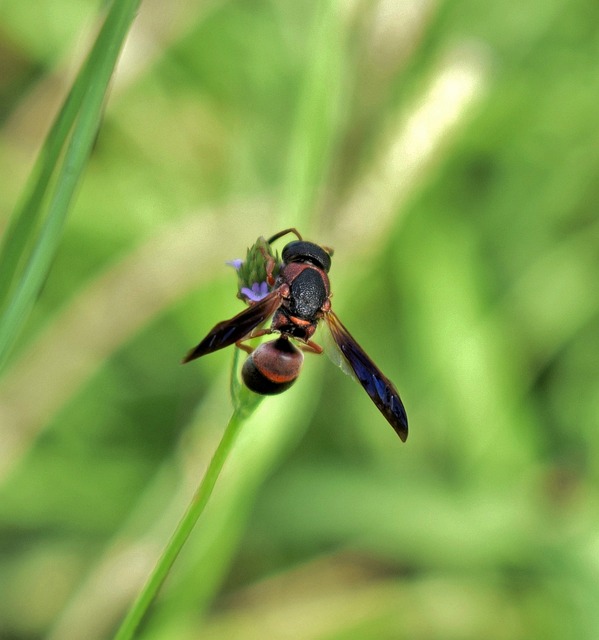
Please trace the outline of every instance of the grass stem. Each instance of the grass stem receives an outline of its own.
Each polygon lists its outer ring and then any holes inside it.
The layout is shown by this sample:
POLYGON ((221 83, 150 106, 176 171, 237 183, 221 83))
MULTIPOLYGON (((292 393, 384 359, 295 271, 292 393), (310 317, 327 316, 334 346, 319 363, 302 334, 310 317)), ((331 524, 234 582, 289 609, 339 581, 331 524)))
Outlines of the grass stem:
MULTIPOLYGON (((242 426, 257 407, 262 398, 252 393, 244 387, 240 385, 234 411, 226 427, 223 435, 204 476, 186 511, 166 546, 161 556, 137 598, 134 602, 116 634, 113 640, 129 640, 134 637, 135 631, 152 603, 194 527, 204 510, 211 496, 217 480, 232 449, 242 426)), ((232 369, 236 370, 237 353, 232 369)))

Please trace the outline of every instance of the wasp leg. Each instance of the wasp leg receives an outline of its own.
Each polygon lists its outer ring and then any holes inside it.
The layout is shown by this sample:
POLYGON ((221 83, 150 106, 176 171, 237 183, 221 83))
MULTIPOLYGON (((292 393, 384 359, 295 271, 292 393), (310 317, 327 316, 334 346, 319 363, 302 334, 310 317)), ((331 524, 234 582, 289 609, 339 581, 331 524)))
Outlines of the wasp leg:
POLYGON ((302 350, 320 355, 325 350, 321 346, 311 340, 307 340, 307 341, 299 345, 302 350))
POLYGON ((263 256, 266 264, 265 268, 266 272, 266 281, 269 287, 273 287, 275 280, 273 274, 276 264, 276 262, 273 257, 269 255, 263 247, 259 249, 263 256))
POLYGON ((266 268, 267 280, 266 280, 269 287, 273 287, 275 283, 275 279, 273 275, 274 270, 276 265, 276 262, 272 256, 269 256, 267 260, 266 268))
POLYGON ((255 330, 240 340, 235 342, 235 346, 249 354, 251 354, 255 348, 243 343, 248 340, 273 333, 271 329, 258 329, 260 330, 255 330))

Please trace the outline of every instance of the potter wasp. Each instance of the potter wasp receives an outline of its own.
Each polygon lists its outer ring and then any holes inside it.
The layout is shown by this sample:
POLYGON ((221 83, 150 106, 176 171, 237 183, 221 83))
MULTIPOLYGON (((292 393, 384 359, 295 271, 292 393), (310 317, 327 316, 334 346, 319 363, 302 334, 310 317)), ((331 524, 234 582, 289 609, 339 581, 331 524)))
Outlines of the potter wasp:
MULTIPOLYGON (((340 361, 357 380, 402 440, 406 440, 408 433, 407 415, 396 388, 359 345, 331 308, 329 273, 332 250, 304 240, 296 229, 290 228, 279 232, 266 241, 262 238, 248 252, 248 265, 252 260, 262 268, 265 280, 250 287, 241 287, 240 291, 250 306, 232 318, 218 323, 199 344, 188 353, 183 362, 187 362, 234 344, 249 354, 242 368, 242 379, 248 388, 258 394, 269 395, 280 393, 288 389, 300 375, 304 351, 322 354, 323 348, 312 340, 318 324, 324 321, 341 356, 340 361), (296 235, 297 239, 285 245, 279 261, 270 248, 274 241, 290 233, 296 235), (276 333, 276 338, 253 349, 243 342, 249 339, 276 333), (271 318, 270 326, 265 329, 264 324, 271 318)), ((246 276, 246 285, 257 276, 246 276)), ((243 266, 242 261, 236 261, 238 270, 243 266)))

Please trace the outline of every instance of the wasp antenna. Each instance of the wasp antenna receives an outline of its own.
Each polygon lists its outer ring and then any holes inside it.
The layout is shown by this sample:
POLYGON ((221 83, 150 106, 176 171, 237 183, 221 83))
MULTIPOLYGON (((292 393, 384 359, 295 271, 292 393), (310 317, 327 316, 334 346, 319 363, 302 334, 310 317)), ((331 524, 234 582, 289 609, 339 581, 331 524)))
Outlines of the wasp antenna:
POLYGON ((303 240, 302 236, 301 235, 297 230, 296 228, 289 228, 279 232, 271 237, 267 242, 269 244, 273 243, 276 240, 290 233, 292 233, 296 235, 299 240, 303 240))

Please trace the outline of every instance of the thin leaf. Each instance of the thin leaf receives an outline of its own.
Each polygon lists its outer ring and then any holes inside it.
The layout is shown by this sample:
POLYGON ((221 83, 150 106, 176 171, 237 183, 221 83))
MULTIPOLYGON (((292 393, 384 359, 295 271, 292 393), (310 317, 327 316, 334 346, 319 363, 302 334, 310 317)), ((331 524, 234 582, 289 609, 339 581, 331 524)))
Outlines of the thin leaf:
POLYGON ((34 171, 35 177, 22 206, 18 209, 6 235, 0 254, 0 306, 4 296, 5 302, 0 320, 0 368, 4 365, 11 348, 31 309, 48 273, 59 244, 65 220, 72 200, 85 168, 100 124, 103 105, 108 86, 127 33, 136 14, 140 0, 126 0, 112 5, 102 29, 45 143, 34 171), (60 164, 61 152, 66 146, 64 156, 60 164), (44 203, 48 210, 44 216, 44 203))

